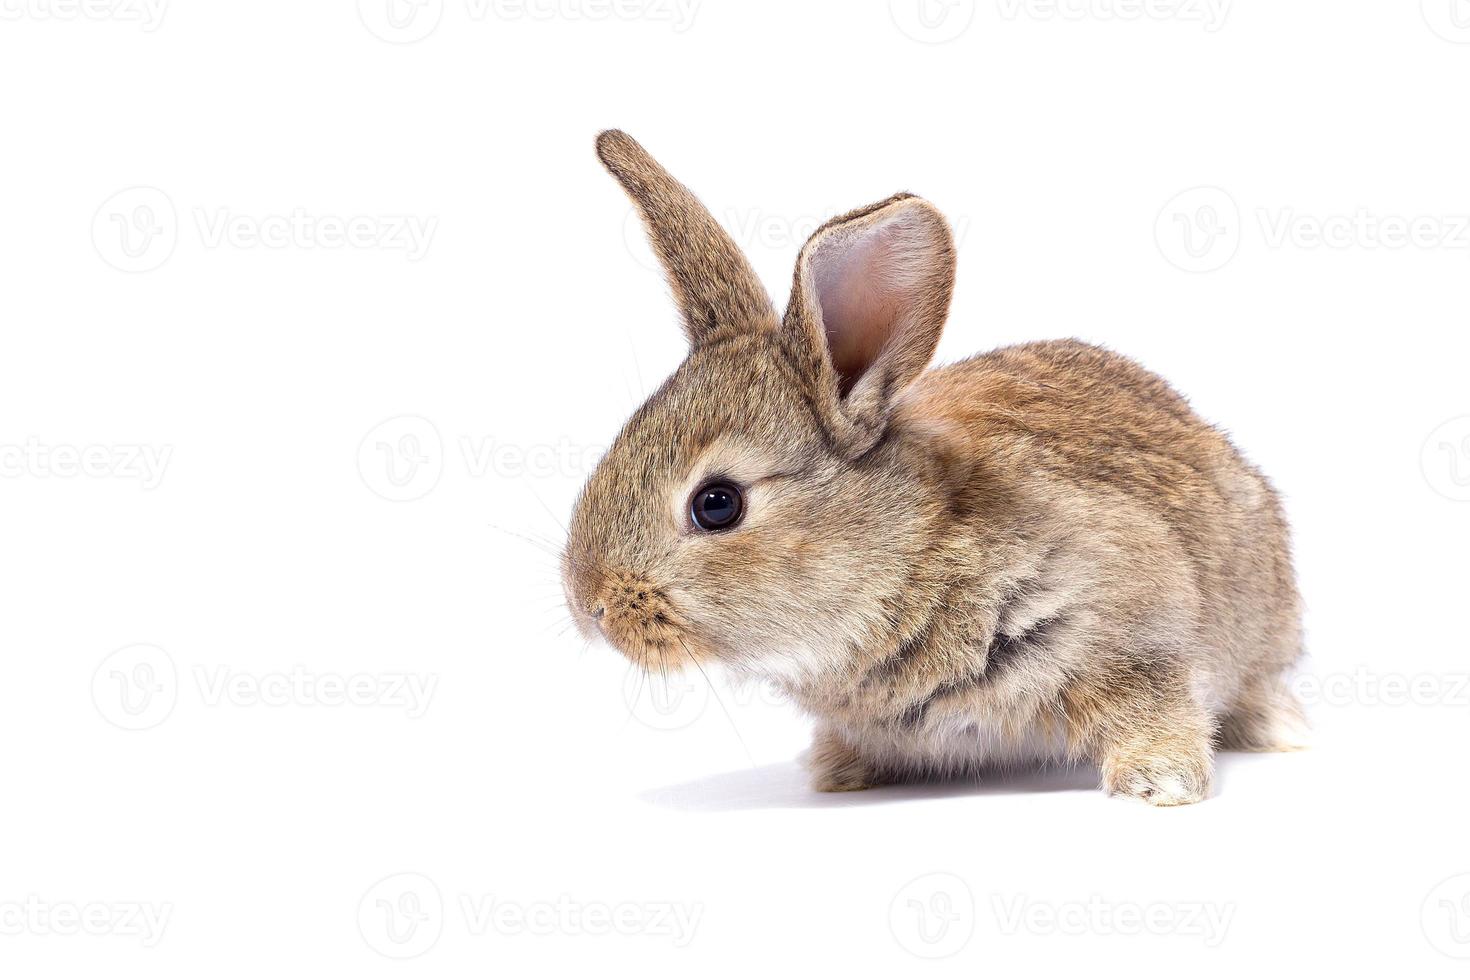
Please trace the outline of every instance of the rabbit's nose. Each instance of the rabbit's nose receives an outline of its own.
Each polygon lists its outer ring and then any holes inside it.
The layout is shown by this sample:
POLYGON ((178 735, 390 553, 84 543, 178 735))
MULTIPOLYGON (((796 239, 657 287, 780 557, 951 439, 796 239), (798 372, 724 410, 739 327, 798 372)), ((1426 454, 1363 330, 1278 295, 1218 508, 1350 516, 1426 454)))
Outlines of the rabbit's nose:
POLYGON ((681 621, 665 594, 654 582, 643 576, 625 571, 618 571, 599 583, 596 591, 586 597, 582 606, 593 628, 613 646, 626 654, 642 656, 651 650, 669 647, 678 643, 681 621))

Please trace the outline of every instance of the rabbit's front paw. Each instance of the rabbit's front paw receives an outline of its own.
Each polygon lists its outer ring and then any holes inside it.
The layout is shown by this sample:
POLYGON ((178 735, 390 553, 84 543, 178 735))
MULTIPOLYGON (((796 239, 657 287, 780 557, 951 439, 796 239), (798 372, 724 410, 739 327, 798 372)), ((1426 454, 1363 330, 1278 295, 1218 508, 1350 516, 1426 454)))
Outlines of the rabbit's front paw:
POLYGON ((845 792, 865 790, 880 784, 876 772, 850 745, 834 732, 824 730, 817 733, 808 755, 808 764, 811 772, 813 788, 820 792, 845 792))
POLYGON ((1104 767, 1104 788, 1111 795, 1135 798, 1156 806, 1174 806, 1196 803, 1208 796, 1210 779, 1209 768, 1197 760, 1173 759, 1162 757, 1144 757, 1130 760, 1110 760, 1104 767))

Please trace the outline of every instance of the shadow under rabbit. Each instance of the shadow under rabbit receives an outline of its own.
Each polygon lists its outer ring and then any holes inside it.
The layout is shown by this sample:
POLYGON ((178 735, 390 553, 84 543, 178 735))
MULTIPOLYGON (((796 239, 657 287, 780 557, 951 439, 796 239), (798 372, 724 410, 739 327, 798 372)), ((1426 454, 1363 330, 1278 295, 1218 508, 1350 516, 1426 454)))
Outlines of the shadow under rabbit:
MULTIPOLYGON (((1096 793, 1101 780, 1097 768, 1088 764, 996 769, 967 777, 881 786, 857 792, 824 793, 811 789, 809 771, 797 759, 783 762, 714 774, 698 779, 644 791, 638 795, 644 802, 669 809, 700 812, 724 812, 779 809, 817 809, 893 805, 954 797, 1044 793, 1096 793)), ((1252 753, 1217 753, 1211 799, 1220 792, 1228 771, 1260 757, 1252 753)))
POLYGON ((713 812, 768 809, 810 809, 889 805, 921 800, 989 794, 1077 791, 1095 792, 1099 776, 1092 766, 1051 766, 1037 769, 999 770, 969 777, 881 786, 857 792, 825 793, 811 789, 809 771, 795 759, 791 761, 720 773, 687 782, 645 791, 639 797, 646 802, 672 809, 713 812))

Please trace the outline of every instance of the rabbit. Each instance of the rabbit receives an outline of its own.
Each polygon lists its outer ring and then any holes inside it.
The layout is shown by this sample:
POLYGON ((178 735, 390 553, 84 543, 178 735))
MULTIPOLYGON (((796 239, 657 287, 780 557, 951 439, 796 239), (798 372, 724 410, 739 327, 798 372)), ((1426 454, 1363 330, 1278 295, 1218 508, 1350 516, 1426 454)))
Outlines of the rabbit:
POLYGON ((1163 380, 1121 355, 1073 339, 1026 343, 929 369, 953 294, 957 252, 946 220, 928 201, 904 192, 826 221, 799 250, 787 310, 780 316, 740 250, 702 205, 629 136, 613 129, 597 136, 597 156, 630 196, 664 269, 690 345, 687 358, 626 423, 578 495, 560 564, 565 594, 577 626, 652 673, 716 663, 731 675, 773 682, 816 723, 807 761, 816 791, 842 791, 1051 763, 1096 765, 1104 791, 1162 806, 1194 803, 1209 796, 1215 749, 1280 750, 1301 747, 1305 720, 1287 678, 1302 649, 1299 603, 1282 505, 1268 480, 1163 380))

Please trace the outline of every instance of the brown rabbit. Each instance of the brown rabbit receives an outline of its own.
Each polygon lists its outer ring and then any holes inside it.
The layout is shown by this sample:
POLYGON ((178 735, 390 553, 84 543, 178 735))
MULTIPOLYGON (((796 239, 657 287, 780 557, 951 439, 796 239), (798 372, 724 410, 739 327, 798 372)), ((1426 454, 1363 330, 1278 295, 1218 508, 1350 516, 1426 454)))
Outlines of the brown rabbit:
POLYGON ((809 761, 818 790, 857 790, 888 782, 974 772, 988 765, 1072 759, 1097 763, 1105 790, 1163 805, 1195 802, 1208 795, 1214 747, 1263 750, 1293 747, 1303 718, 1282 676, 1300 653, 1299 607, 1282 509, 1268 481, 1161 379, 1121 356, 1074 340, 1027 343, 926 372, 948 312, 957 258, 947 222, 928 202, 904 193, 826 222, 801 249, 786 315, 780 317, 739 249, 696 199, 625 133, 601 133, 596 152, 640 210, 677 302, 690 343, 689 357, 627 423, 581 493, 562 562, 566 594, 575 618, 589 636, 601 635, 644 670, 671 672, 693 661, 775 679, 819 723, 809 761))

